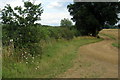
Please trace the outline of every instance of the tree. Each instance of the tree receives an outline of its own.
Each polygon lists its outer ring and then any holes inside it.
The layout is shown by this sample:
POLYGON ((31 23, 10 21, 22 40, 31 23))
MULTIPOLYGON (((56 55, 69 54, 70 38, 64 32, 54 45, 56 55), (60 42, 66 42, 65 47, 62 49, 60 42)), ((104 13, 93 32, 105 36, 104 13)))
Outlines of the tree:
POLYGON ((1 20, 2 18, 2 23, 4 24, 3 27, 3 44, 5 41, 5 45, 7 41, 8 44, 12 38, 13 39, 14 45, 15 47, 19 47, 17 46, 22 47, 24 45, 28 44, 29 43, 35 43, 39 42, 40 38, 38 37, 39 33, 39 31, 37 30, 39 30, 35 23, 35 21, 40 20, 41 20, 40 17, 43 12, 43 10, 41 6, 41 3, 37 5, 34 4, 30 2, 24 2, 24 7, 18 6, 13 9, 8 3, 4 8, 1 13, 2 15, 1 20))
POLYGON ((63 27, 68 27, 72 26, 72 22, 68 19, 64 18, 63 20, 62 18, 60 25, 63 27))
POLYGON ((120 24, 118 24, 118 28, 120 29, 120 24))
POLYGON ((118 15, 119 12, 120 14, 120 3, 116 2, 118 3, 102 3, 86 2, 87 3, 82 2, 78 3, 80 2, 74 2, 74 4, 71 4, 67 6, 68 10, 73 17, 72 20, 74 21, 77 28, 77 30, 79 30, 82 36, 83 35, 88 35, 97 36, 97 35, 104 25, 107 24, 113 25, 118 22, 119 19, 117 15, 118 15))
POLYGON ((40 20, 40 17, 43 12, 43 10, 41 6, 41 4, 35 5, 30 2, 24 2, 24 8, 23 8, 20 6, 18 6, 13 9, 12 8, 8 3, 6 7, 5 5, 5 7, 2 11, 2 17, 1 17, 3 25, 4 24, 6 24, 18 26, 23 26, 34 25, 35 23, 35 21, 40 20))

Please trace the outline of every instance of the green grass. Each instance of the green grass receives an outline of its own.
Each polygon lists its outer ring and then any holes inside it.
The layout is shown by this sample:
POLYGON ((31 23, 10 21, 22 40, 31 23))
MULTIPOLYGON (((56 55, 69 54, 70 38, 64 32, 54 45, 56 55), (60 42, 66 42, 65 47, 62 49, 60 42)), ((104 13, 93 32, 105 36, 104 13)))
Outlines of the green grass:
MULTIPOLYGON (((6 58, 3 58, 3 78, 53 78, 60 74, 64 72, 68 69, 74 65, 73 61, 77 56, 78 48, 83 45, 85 45, 91 43, 97 42, 103 40, 101 39, 90 37, 77 37, 79 38, 74 38, 74 39, 69 41, 65 40, 60 40, 47 45, 43 50, 43 54, 41 60, 39 56, 35 57, 35 59, 31 59, 31 57, 26 65, 26 62, 24 61, 18 62, 14 59, 10 57, 6 58)), ((5 49, 2 51, 4 52, 7 50, 5 49)))
POLYGON ((119 48, 120 48, 120 43, 115 42, 117 43, 112 43, 113 46, 119 48))

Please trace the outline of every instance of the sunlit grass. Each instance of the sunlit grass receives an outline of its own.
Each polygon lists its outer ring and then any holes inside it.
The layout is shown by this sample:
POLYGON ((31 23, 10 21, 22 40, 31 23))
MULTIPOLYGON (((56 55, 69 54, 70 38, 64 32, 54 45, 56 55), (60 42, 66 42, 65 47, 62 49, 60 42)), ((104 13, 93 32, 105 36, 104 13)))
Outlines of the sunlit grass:
POLYGON ((120 43, 115 42, 117 43, 112 43, 113 46, 119 48, 120 48, 120 43))

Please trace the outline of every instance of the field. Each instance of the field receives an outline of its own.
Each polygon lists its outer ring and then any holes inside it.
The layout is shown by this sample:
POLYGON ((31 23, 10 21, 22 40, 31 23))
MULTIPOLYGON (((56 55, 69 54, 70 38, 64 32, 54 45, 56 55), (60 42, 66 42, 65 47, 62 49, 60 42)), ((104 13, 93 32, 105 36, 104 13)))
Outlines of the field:
POLYGON ((114 46, 120 48, 120 35, 118 35, 119 33, 119 29, 105 29, 101 31, 100 34, 106 36, 107 36, 114 40, 115 41, 111 44, 114 46))

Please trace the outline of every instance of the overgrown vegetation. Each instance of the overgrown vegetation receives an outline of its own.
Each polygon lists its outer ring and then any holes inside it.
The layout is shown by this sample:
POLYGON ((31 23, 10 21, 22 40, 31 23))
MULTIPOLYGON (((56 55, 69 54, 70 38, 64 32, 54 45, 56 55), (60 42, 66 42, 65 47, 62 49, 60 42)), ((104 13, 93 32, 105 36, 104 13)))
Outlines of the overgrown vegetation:
MULTIPOLYGON (((33 56, 33 54, 38 53, 38 49, 40 49, 42 48, 38 45, 36 44, 40 41, 41 37, 39 30, 39 28, 40 27, 36 26, 35 21, 40 20, 40 17, 43 12, 43 10, 41 6, 41 4, 36 5, 30 2, 24 2, 24 7, 19 6, 12 8, 9 4, 6 6, 5 7, 2 11, 2 17, 1 17, 3 25, 3 38, 2 36, 3 42, 3 46, 7 46, 12 45, 14 49, 14 53, 19 53, 16 51, 23 51, 20 53, 24 53, 26 52, 22 50, 26 50, 29 54, 30 52, 33 56)), ((22 54, 17 54, 20 55, 22 54)))
MULTIPOLYGON (((69 40, 60 39, 57 41, 54 39, 49 40, 49 42, 47 43, 44 41, 41 43, 43 47, 43 51, 42 60, 39 55, 37 55, 33 57, 30 55, 23 55, 20 57, 25 59, 17 61, 16 62, 16 57, 12 56, 6 57, 3 58, 3 78, 53 78, 60 74, 64 72, 74 64, 73 60, 76 58, 78 53, 77 52, 79 47, 83 45, 99 41, 101 41, 101 39, 99 39, 92 37, 80 37, 67 41, 69 40)), ((7 48, 8 49, 12 47, 4 47, 3 51, 4 55, 4 56, 8 56, 9 53, 13 52, 11 51, 12 49, 9 50, 12 52, 8 52, 7 48)))

